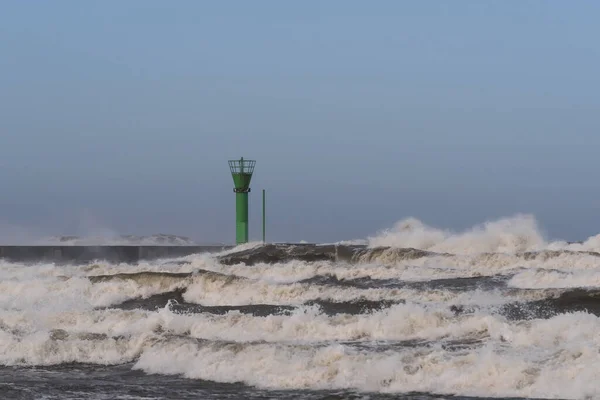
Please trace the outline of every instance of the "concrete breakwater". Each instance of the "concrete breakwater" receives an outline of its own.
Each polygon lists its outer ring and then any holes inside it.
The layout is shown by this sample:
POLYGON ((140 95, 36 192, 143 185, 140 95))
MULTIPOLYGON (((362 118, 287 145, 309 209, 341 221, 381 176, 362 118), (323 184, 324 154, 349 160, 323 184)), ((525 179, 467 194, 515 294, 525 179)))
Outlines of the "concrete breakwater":
POLYGON ((100 260, 115 262, 134 263, 140 261, 146 261, 164 258, 183 257, 191 254, 223 251, 233 247, 224 245, 172 245, 100 245, 96 246, 90 245, 14 245, 10 246, 0 246, 0 258, 10 262, 43 262, 66 263, 82 263, 100 260))
MULTIPOLYGON (((412 248, 370 247, 363 245, 288 243, 261 244, 250 248, 242 248, 222 254, 215 255, 215 260, 224 265, 248 265, 286 263, 294 260, 304 262, 316 262, 377 263, 392 263, 430 257, 452 258, 457 256, 449 253, 439 253, 412 248)), ((4 246, 0 245, 0 260, 31 263, 48 262, 63 264, 67 263, 87 263, 97 261, 106 261, 116 263, 133 263, 152 260, 174 258, 203 253, 217 253, 235 248, 231 245, 29 245, 18 245, 4 246)), ((513 262, 517 259, 529 262, 536 259, 544 260, 561 257, 567 254, 578 254, 590 257, 600 257, 600 253, 587 251, 551 250, 540 250, 512 254, 494 253, 477 253, 475 261, 485 264, 491 259, 495 260, 504 259, 508 262, 513 262)))
MULTIPOLYGON (((32 263, 36 262, 67 263, 87 263, 97 261, 106 261, 116 263, 129 263, 179 257, 202 253, 215 253, 235 248, 231 245, 0 245, 0 261, 32 263)), ((218 261, 227 265, 238 264, 253 265, 259 263, 271 264, 297 260, 309 262, 318 261, 350 261, 361 255, 366 250, 364 246, 324 245, 311 244, 278 243, 280 244, 266 244, 247 249, 234 252, 217 257, 218 261)))

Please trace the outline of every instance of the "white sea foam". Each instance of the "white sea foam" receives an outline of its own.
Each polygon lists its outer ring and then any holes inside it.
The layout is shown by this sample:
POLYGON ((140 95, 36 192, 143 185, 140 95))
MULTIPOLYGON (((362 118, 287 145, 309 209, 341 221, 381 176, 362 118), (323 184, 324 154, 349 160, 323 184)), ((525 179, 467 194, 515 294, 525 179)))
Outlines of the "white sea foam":
POLYGON ((447 301, 456 298, 460 294, 447 290, 388 289, 380 288, 360 289, 351 287, 329 286, 316 285, 304 283, 274 284, 263 281, 255 280, 222 278, 204 274, 196 277, 189 285, 183 297, 188 302, 212 306, 263 304, 284 305, 297 305, 312 300, 320 299, 341 302, 348 302, 362 299, 367 300, 402 300, 410 298, 416 301, 447 301))
POLYGON ((468 315, 462 318, 454 318, 454 314, 446 307, 441 306, 431 308, 416 304, 405 304, 393 306, 380 311, 358 315, 340 314, 329 316, 324 314, 316 307, 302 307, 289 315, 272 315, 260 317, 234 312, 230 312, 224 315, 203 314, 199 315, 179 315, 166 310, 161 311, 162 329, 177 334, 188 334, 195 338, 241 342, 252 341, 289 342, 298 342, 302 343, 340 340, 344 341, 361 340, 410 340, 414 339, 429 340, 452 337, 457 338, 479 338, 491 330, 490 326, 505 324, 504 318, 487 314, 468 315))
POLYGON ((410 247, 438 252, 463 253, 468 254, 486 252, 519 252, 543 249, 546 244, 534 218, 528 215, 518 215, 511 218, 506 218, 476 226, 463 233, 456 233, 431 227, 414 218, 405 219, 395 224, 393 228, 382 232, 376 236, 369 238, 369 245, 373 247, 378 246, 410 247))
MULTIPOLYGON (((507 302, 543 299, 574 287, 600 287, 600 258, 594 254, 544 251, 537 255, 518 253, 533 250, 595 250, 600 247, 600 239, 594 236, 580 245, 546 241, 532 218, 521 216, 488 223, 464 233, 444 232, 412 220, 369 241, 371 246, 386 243, 395 247, 415 247, 442 253, 452 253, 408 259, 391 250, 359 263, 290 261, 286 263, 226 266, 219 264, 214 254, 195 255, 159 262, 144 262, 134 265, 101 262, 87 266, 31 265, 0 263, 0 365, 48 365, 73 362, 104 364, 135 362, 136 367, 149 373, 176 374, 221 382, 244 382, 264 388, 283 389, 349 389, 380 392, 427 392, 482 396, 512 396, 580 399, 600 397, 600 335, 600 318, 585 312, 561 314, 548 319, 510 320, 498 311, 507 302), (328 274, 341 280, 367 278, 412 281, 494 275, 513 274, 505 288, 468 290, 396 288, 383 287, 366 289, 351 286, 318 284, 301 281, 328 274), (169 306, 156 310, 106 308, 126 301, 169 292, 182 288, 185 301, 208 306, 267 304, 296 305, 297 309, 281 315, 255 316, 239 312, 178 314, 169 306), (347 303, 359 300, 406 301, 380 310, 355 315, 340 313, 328 315, 316 305, 306 306, 301 304, 316 299, 347 303), (455 343, 473 343, 457 349, 446 345, 455 343), (466 306, 464 313, 456 313, 452 306, 466 306)), ((262 244, 252 243, 222 253, 250 249, 262 244)))
POLYGON ((185 339, 163 342, 144 350, 135 366, 149 373, 182 374, 187 377, 229 382, 241 381, 264 388, 321 389, 356 388, 364 391, 387 392, 405 392, 412 391, 487 396, 515 396, 561 398, 579 398, 600 395, 600 389, 596 383, 600 377, 600 358, 596 349, 600 343, 593 330, 599 328, 597 318, 584 314, 572 314, 533 324, 516 326, 506 325, 499 327, 494 338, 490 338, 484 346, 472 348, 467 351, 445 351, 441 346, 402 348, 379 352, 367 352, 340 344, 319 347, 290 344, 237 343, 233 344, 209 343, 201 344, 185 339))
POLYGON ((214 254, 217 256, 221 256, 237 252, 249 250, 263 246, 264 244, 263 242, 255 241, 251 241, 246 243, 237 245, 228 249, 226 249, 214 254))
POLYGON ((507 282, 508 286, 525 289, 554 288, 596 288, 600 287, 600 269, 578 271, 560 270, 527 269, 515 275, 507 282))
POLYGON ((465 395, 530 396, 569 398, 600 394, 596 385, 600 337, 594 333, 600 329, 600 318, 584 313, 565 314, 550 319, 525 322, 509 322, 498 316, 481 314, 453 320, 447 312, 431 310, 418 306, 399 307, 395 309, 361 316, 341 316, 327 317, 314 311, 290 316, 254 317, 232 313, 222 316, 201 315, 197 317, 175 315, 164 309, 157 312, 106 310, 83 313, 65 312, 42 321, 25 321, 18 313, 2 314, 3 325, 0 331, 0 362, 5 365, 48 365, 69 362, 116 364, 138 359, 136 366, 150 373, 170 373, 225 382, 243 381, 263 388, 316 389, 355 388, 368 391, 427 391, 441 393, 460 393, 465 395), (337 340, 386 342, 413 339, 481 339, 483 344, 465 350, 444 350, 439 344, 432 347, 401 347, 375 352, 326 341, 337 340), (308 345, 307 340, 323 342, 320 346, 308 345), (208 342, 194 342, 193 337, 212 340, 208 342))
POLYGON ((366 242, 371 247, 383 246, 400 247, 410 247, 437 252, 459 254, 473 254, 489 252, 510 253, 545 250, 595 251, 600 253, 600 234, 592 236, 582 243, 569 243, 565 241, 548 241, 533 215, 517 214, 517 215, 483 223, 475 226, 463 232, 457 232, 432 227, 415 218, 407 218, 396 223, 392 228, 384 230, 373 236, 368 238, 366 242))
POLYGON ((107 337, 149 335, 159 332, 164 334, 189 336, 200 339, 221 340, 240 342, 258 341, 279 342, 315 343, 338 340, 406 340, 417 339, 430 340, 452 337, 457 339, 483 337, 490 331, 504 324, 504 318, 487 314, 471 315, 455 320, 451 311, 442 307, 431 309, 413 304, 394 306, 386 310, 360 315, 339 314, 331 316, 321 313, 317 307, 304 307, 289 315, 254 316, 233 311, 220 316, 208 313, 185 315, 177 314, 167 309, 152 312, 139 310, 107 310, 87 312, 64 312, 51 315, 33 315, 14 312, 0 313, 2 331, 14 333, 17 338, 58 330, 62 330, 77 338, 83 335, 106 335, 107 337))
MULTIPOLYGON (((388 265, 394 266, 411 265, 417 269, 420 267, 425 268, 425 279, 430 279, 427 275, 427 269, 434 268, 440 269, 442 277, 450 277, 488 276, 513 273, 523 269, 535 269, 575 271, 580 270, 600 270, 600 257, 584 253, 567 253, 549 254, 541 253, 527 257, 512 254, 489 253, 485 254, 422 258, 409 261, 388 261, 388 265)), ((418 275, 413 277, 418 279, 418 275)))
POLYGON ((108 338, 94 339, 87 335, 68 335, 64 338, 55 339, 52 332, 44 331, 39 331, 23 336, 15 336, 0 329, 0 365, 52 365, 75 362, 101 364, 117 364, 132 361, 140 355, 148 336, 142 335, 123 339, 115 338, 108 338))
POLYGON ((186 280, 178 277, 160 276, 144 282, 131 279, 114 279, 107 281, 93 283, 85 277, 66 277, 24 280, 5 280, 0 282, 0 308, 4 309, 42 312, 67 310, 72 309, 80 310, 107 306, 120 303, 126 300, 137 298, 145 298, 155 294, 167 292, 186 286, 186 280))
MULTIPOLYGON (((600 270, 600 256, 584 253, 543 253, 526 257, 514 254, 495 253, 424 257, 416 259, 395 258, 393 253, 384 253, 366 262, 353 263, 324 261, 312 262, 293 260, 288 262, 271 264, 259 263, 249 266, 243 264, 231 265, 222 265, 204 256, 190 256, 187 260, 190 264, 180 270, 190 271, 201 269, 273 283, 291 283, 309 279, 316 276, 331 276, 341 280, 368 278, 379 280, 425 281, 429 280, 487 276, 518 273, 525 269, 538 270, 591 271, 600 270)), ((106 268, 105 273, 111 272, 106 268)))

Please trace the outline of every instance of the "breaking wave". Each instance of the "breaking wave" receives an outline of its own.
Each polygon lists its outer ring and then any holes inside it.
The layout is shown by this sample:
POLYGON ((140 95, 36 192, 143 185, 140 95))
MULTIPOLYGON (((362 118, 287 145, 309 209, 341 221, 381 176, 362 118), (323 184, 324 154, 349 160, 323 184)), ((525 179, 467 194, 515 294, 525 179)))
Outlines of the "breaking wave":
POLYGON ((578 244, 545 241, 532 218, 524 216, 488 223, 461 234, 432 229, 413 219, 362 243, 312 244, 250 244, 217 253, 135 264, 101 262, 83 265, 23 264, 0 262, 0 373, 13 370, 20 376, 29 376, 27 385, 35 385, 35 371, 27 368, 44 366, 68 381, 70 376, 60 368, 76 364, 88 372, 109 365, 153 375, 157 381, 171 375, 222 385, 247 384, 268 395, 284 389, 299 397, 305 391, 344 390, 344 394, 423 393, 426 399, 439 395, 496 397, 591 398, 600 397, 600 353, 600 257, 593 238, 578 244))
POLYGON ((471 254, 491 252, 506 253, 514 253, 545 250, 600 251, 600 234, 593 236, 582 242, 548 241, 539 226, 534 216, 525 214, 519 214, 514 216, 486 222, 475 226, 463 232, 455 232, 432 227, 414 218, 410 218, 397 222, 392 228, 385 230, 374 236, 370 237, 364 242, 371 247, 392 247, 415 248, 440 253, 471 254))

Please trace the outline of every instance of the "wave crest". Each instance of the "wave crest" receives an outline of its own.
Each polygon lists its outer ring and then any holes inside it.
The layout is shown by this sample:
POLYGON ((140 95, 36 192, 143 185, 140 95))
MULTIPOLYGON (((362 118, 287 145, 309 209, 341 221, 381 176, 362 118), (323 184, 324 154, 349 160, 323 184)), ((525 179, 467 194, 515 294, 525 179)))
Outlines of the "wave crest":
POLYGON ((408 247, 440 253, 469 254, 487 252, 494 252, 513 253, 529 251, 538 251, 544 249, 547 245, 535 219, 532 215, 519 214, 515 216, 487 222, 475 226, 464 232, 459 233, 432 227, 415 218, 410 218, 397 222, 391 229, 385 230, 375 236, 367 238, 369 247, 408 247))

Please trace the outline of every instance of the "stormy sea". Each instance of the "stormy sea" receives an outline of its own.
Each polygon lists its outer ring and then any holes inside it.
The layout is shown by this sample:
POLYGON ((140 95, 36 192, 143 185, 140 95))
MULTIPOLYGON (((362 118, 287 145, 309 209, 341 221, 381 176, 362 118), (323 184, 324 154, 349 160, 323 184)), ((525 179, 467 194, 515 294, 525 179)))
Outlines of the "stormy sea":
POLYGON ((545 240, 533 219, 521 216, 485 223, 463 232, 449 232, 409 219, 364 240, 326 244, 246 244, 219 252, 130 264, 97 261, 85 264, 0 262, 0 399, 386 399, 549 398, 575 399, 600 398, 600 235, 576 243, 545 240))

